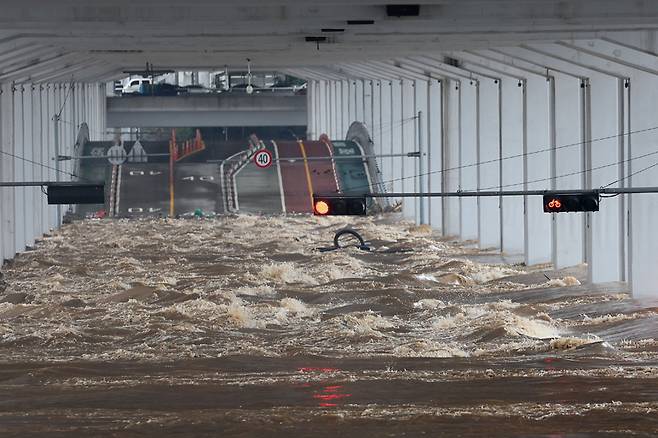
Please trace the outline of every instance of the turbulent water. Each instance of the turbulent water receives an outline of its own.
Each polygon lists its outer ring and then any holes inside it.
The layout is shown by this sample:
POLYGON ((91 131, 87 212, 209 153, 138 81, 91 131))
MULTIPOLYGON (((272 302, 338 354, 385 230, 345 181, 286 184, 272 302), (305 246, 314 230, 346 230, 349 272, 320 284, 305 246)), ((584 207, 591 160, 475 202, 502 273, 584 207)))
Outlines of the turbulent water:
POLYGON ((0 295, 0 436, 36 435, 143 436, 170 434, 185 436, 479 436, 658 436, 658 306, 632 301, 621 284, 586 285, 584 266, 565 271, 503 263, 501 257, 434 236, 430 229, 387 218, 349 220, 337 218, 232 216, 198 220, 85 221, 68 225, 4 267, 5 290, 0 295), (349 247, 333 251, 317 250, 332 245, 335 231, 351 225, 369 241, 371 252, 349 247))

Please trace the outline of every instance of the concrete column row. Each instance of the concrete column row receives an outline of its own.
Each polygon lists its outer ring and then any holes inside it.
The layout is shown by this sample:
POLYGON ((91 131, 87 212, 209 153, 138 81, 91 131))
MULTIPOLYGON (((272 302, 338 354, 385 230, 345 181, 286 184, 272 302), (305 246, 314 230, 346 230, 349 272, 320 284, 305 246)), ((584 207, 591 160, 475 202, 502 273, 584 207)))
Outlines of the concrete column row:
MULTIPOLYGON (((440 175, 442 154, 431 155, 430 150, 440 150, 443 139, 441 130, 436 122, 441 120, 441 81, 402 80, 314 80, 309 83, 309 123, 308 134, 311 139, 326 133, 330 138, 343 139, 352 121, 363 122, 368 128, 374 143, 376 152, 383 155, 400 154, 422 151, 422 158, 385 157, 378 161, 387 190, 396 192, 436 189, 440 186, 433 179, 417 174, 431 172, 440 175), (429 141, 438 146, 429 147, 429 141)), ((403 203, 403 213, 406 218, 424 223, 431 223, 439 229, 442 225, 442 207, 435 202, 431 211, 429 199, 414 199, 403 203)))
MULTIPOLYGON (((74 161, 57 162, 56 155, 76 155, 79 151, 75 146, 82 123, 88 124, 91 139, 104 139, 105 125, 105 100, 104 85, 92 84, 5 84, 0 85, 1 92, 0 97, 0 180, 4 182, 17 181, 68 181, 76 170, 74 161)), ((61 224, 66 208, 48 206, 46 196, 39 187, 0 188, 0 253, 3 260, 11 259, 16 254, 34 245, 38 238, 61 224)))
MULTIPOLYGON (((393 81, 381 69, 364 78, 314 81, 311 90, 317 108, 328 107, 334 121, 339 113, 367 124, 380 153, 404 153, 421 150, 422 159, 386 158, 379 161, 387 190, 408 192, 422 190, 553 189, 653 186, 658 179, 658 122, 653 116, 658 98, 658 56, 649 53, 652 47, 631 48, 628 43, 594 40, 449 54, 460 61, 458 66, 444 64, 434 58, 398 61, 390 69, 409 74, 393 81), (317 90, 324 88, 345 98, 328 104, 317 90)), ((629 281, 634 295, 658 297, 658 270, 653 269, 657 259, 658 231, 652 222, 658 215, 657 195, 623 195, 602 199, 599 213, 543 214, 541 197, 404 199, 403 215, 419 223, 429 223, 443 234, 477 242, 482 248, 498 248, 506 254, 521 254, 528 265, 550 263, 559 268, 586 263, 592 282, 629 281)), ((331 124, 315 119, 317 133, 328 132, 333 138, 344 136, 348 123, 331 124)), ((357 66, 352 71, 367 71, 366 66, 357 66)))

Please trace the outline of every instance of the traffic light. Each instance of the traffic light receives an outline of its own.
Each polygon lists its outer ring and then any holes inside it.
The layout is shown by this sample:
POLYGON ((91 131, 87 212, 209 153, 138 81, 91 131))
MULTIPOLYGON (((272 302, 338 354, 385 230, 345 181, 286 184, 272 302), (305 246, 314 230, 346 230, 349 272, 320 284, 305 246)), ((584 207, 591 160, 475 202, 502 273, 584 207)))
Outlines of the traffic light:
POLYGON ((47 185, 47 200, 49 205, 58 204, 103 204, 105 200, 104 184, 69 183, 63 183, 61 184, 53 183, 47 185))
POLYGON ((317 196, 313 195, 313 213, 320 216, 341 215, 366 215, 366 198, 363 196, 317 196))
POLYGON ((581 194, 566 194, 544 195, 543 200, 544 212, 548 213, 571 212, 576 212, 599 211, 599 194, 594 192, 586 192, 581 194))

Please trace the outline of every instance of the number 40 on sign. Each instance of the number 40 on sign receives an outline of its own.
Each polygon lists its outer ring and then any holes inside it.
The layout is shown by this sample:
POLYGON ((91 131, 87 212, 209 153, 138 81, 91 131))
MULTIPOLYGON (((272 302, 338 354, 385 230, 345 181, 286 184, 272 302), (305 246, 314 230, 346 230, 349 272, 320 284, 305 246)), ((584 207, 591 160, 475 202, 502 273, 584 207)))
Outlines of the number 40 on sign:
POLYGON ((265 168, 269 167, 272 163, 273 159, 272 160, 272 155, 270 151, 266 149, 262 149, 257 152, 254 156, 254 163, 260 168, 265 168))

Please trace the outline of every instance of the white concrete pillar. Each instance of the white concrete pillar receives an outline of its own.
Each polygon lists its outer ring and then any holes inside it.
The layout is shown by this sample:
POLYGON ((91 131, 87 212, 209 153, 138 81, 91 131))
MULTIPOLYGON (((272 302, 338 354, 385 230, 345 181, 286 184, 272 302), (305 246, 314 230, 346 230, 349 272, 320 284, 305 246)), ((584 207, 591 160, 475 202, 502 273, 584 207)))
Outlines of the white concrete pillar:
POLYGON ((340 124, 339 115, 339 100, 338 81, 330 81, 330 113, 331 121, 330 138, 334 139, 339 138, 339 122, 340 124))
POLYGON ((307 138, 312 139, 317 138, 317 107, 316 109, 317 102, 316 81, 310 79, 307 84, 307 138))
POLYGON ((356 104, 356 81, 352 80, 348 82, 348 103, 347 107, 348 119, 348 123, 347 127, 349 130, 349 125, 353 122, 359 120, 357 119, 356 104))
MULTIPOLYGON (((421 153, 421 157, 414 160, 414 164, 415 174, 419 176, 416 178, 414 191, 428 192, 428 171, 429 167, 428 150, 428 138, 429 134, 428 123, 428 119, 432 116, 429 111, 429 81, 417 80, 413 82, 415 94, 414 99, 415 106, 414 111, 415 117, 421 116, 415 121, 417 126, 415 140, 416 150, 421 153)), ((413 198, 415 206, 415 219, 417 223, 425 224, 429 224, 429 205, 428 198, 413 198)))
POLYGON ((345 139, 346 137, 347 131, 351 122, 349 109, 350 107, 350 95, 349 93, 350 81, 346 80, 342 80, 340 83, 341 97, 340 113, 341 119, 341 126, 340 135, 337 139, 345 139))
MULTIPOLYGON (((624 154, 624 146, 625 136, 621 135, 628 130, 623 115, 628 112, 624 105, 624 97, 628 91, 625 80, 597 74, 593 74, 590 79, 591 113, 591 134, 594 141, 588 144, 590 161, 589 166, 592 170, 590 188, 600 187, 623 176, 624 165, 607 166, 611 163, 620 162, 628 158, 624 154)), ((592 247, 588 264, 590 268, 590 281, 597 283, 626 280, 625 254, 626 248, 624 197, 619 196, 611 198, 606 198, 600 207, 600 213, 591 214, 590 240, 592 247)))
MULTIPOLYGON (((502 155, 505 159, 501 161, 501 182, 504 189, 518 190, 523 186, 524 176, 523 156, 524 148, 524 109, 526 105, 525 100, 525 81, 502 79, 501 119, 502 135, 502 155)), ((503 197, 501 212, 502 236, 502 250, 504 254, 512 255, 523 254, 525 237, 524 232, 524 206, 523 197, 503 197)))
MULTIPOLYGON (((461 183, 461 172, 459 168, 461 161, 461 148, 462 82, 455 80, 443 79, 443 114, 444 142, 442 182, 444 191, 454 192, 460 189, 461 183)), ((443 199, 443 211, 444 235, 457 237, 462 235, 461 210, 461 204, 462 198, 451 197, 443 199)))
MULTIPOLYGON (((477 80, 466 80, 461 90, 461 111, 460 115, 461 121, 460 127, 461 133, 460 164, 460 180, 459 189, 463 191, 477 191, 477 177, 478 125, 479 93, 477 80)), ((465 240, 478 240, 478 203, 477 198, 469 197, 461 199, 461 231, 460 239, 465 240)))
MULTIPOLYGON (((429 192, 441 192, 443 189, 443 174, 442 176, 444 147, 443 140, 443 125, 444 115, 443 110, 442 85, 441 80, 431 79, 428 85, 428 108, 426 117, 427 131, 427 137, 425 143, 425 150, 427 154, 427 164, 426 171, 427 173, 425 189, 429 192)), ((441 198, 427 198, 427 221, 433 228, 444 231, 443 218, 443 207, 441 198)))
MULTIPOLYGON (((374 150, 375 154, 380 155, 383 153, 382 146, 382 142, 380 134, 381 120, 381 80, 372 81, 372 124, 369 128, 369 132, 374 145, 374 150)), ((382 171, 382 158, 380 157, 375 158, 380 174, 382 171)), ((382 180, 383 182, 383 174, 381 174, 382 180)))
POLYGON ((328 112, 327 85, 327 81, 322 80, 318 81, 319 93, 319 131, 317 135, 328 134, 329 127, 328 119, 329 121, 328 112))
POLYGON ((97 101, 97 106, 101 109, 100 124, 101 131, 105 137, 101 140, 106 140, 111 136, 107 132, 107 98, 106 94, 102 90, 102 85, 99 85, 99 91, 97 101))
MULTIPOLYGON (((478 97, 477 130, 478 134, 477 143, 477 170, 478 190, 497 190, 500 186, 500 137, 501 133, 500 126, 500 95, 501 87, 500 80, 493 80, 489 78, 482 78, 477 89, 478 97)), ((480 248, 501 248, 500 198, 496 197, 483 197, 478 199, 478 240, 480 248)))
MULTIPOLYGON (((23 151, 24 181, 34 181, 35 172, 38 165, 34 164, 35 160, 33 134, 32 84, 25 84, 23 87, 23 116, 24 120, 23 129, 23 151)), ((35 226, 36 204, 37 200, 34 187, 26 187, 24 191, 25 200, 24 205, 25 241, 25 247, 32 247, 37 233, 35 226)))
MULTIPOLYGON (((403 122, 402 103, 402 81, 392 81, 391 86, 391 111, 392 119, 391 130, 392 154, 401 154, 404 152, 402 126, 403 122)), ((403 161, 406 158, 395 157, 392 161, 392 178, 391 191, 396 192, 403 192, 402 178, 403 172, 403 161)), ((401 201, 398 197, 397 201, 401 201)))
MULTIPOLYGON (((586 82, 572 76, 556 72, 551 72, 553 78, 551 82, 552 119, 554 123, 551 136, 554 150, 552 174, 555 178, 547 188, 562 190, 585 188, 585 174, 580 172, 585 171, 584 154, 584 140, 585 118, 583 106, 586 82)), ((559 269, 580 264, 585 260, 584 246, 585 217, 583 213, 571 213, 567 214, 552 214, 553 260, 554 266, 559 269)))
MULTIPOLYGON (((2 92, 0 95, 0 122, 1 146, 3 153, 0 158, 2 177, 2 181, 10 181, 14 180, 14 159, 10 156, 14 154, 13 128, 13 119, 14 115, 13 106, 14 95, 11 84, 3 83, 1 88, 2 92)), ((0 218, 2 222, 0 226, 2 234, 2 259, 6 260, 14 257, 15 252, 15 200, 14 202, 15 192, 13 188, 0 188, 1 201, 0 204, 0 218)))
MULTIPOLYGON (((47 107, 48 97, 46 85, 40 83, 39 88, 38 115, 39 119, 40 147, 41 162, 46 166, 41 167, 41 179, 45 181, 50 180, 49 169, 53 164, 49 159, 48 148, 50 139, 48 137, 48 109, 47 107)), ((40 228, 41 234, 47 233, 50 228, 49 219, 49 209, 46 195, 41 193, 41 219, 40 228)))
MULTIPOLYGON (((524 164, 526 179, 523 190, 544 190, 551 176, 549 113, 549 97, 550 81, 544 78, 528 77, 526 92, 526 146, 524 164)), ((550 215, 543 212, 543 199, 538 196, 526 196, 524 200, 526 208, 525 223, 525 260, 527 265, 547 263, 552 262, 552 221, 550 215)))
MULTIPOLYGON (((25 152, 23 136, 24 130, 23 91, 23 85, 17 84, 14 91, 14 98, 13 107, 14 115, 13 120, 14 124, 13 128, 14 132, 13 140, 14 144, 14 154, 13 161, 15 181, 25 181, 25 161, 17 157, 24 157, 25 152)), ((15 252, 21 252, 25 250, 26 237, 25 210, 26 188, 17 186, 14 190, 14 220, 16 229, 15 236, 15 252)))
MULTIPOLYGON (((401 117, 402 121, 401 130, 402 153, 406 154, 417 151, 417 121, 415 117, 415 97, 414 82, 410 80, 403 80, 401 86, 401 102, 402 112, 401 117)), ((405 193, 410 193, 416 190, 418 186, 415 158, 410 158, 402 157, 402 177, 401 191, 405 193)), ((416 220, 416 198, 405 198, 403 201, 403 216, 408 219, 416 220)))
POLYGON ((356 80, 354 89, 355 97, 355 119, 352 121, 357 121, 364 122, 364 116, 365 112, 364 107, 364 80, 356 80))
POLYGON ((364 116, 363 121, 368 130, 371 131, 373 126, 373 82, 370 80, 364 80, 363 83, 363 96, 364 116))
MULTIPOLYGON (((393 124, 392 100, 392 81, 381 81, 381 100, 380 104, 381 120, 378 131, 381 144, 382 154, 389 155, 393 153, 393 147, 392 128, 393 124)), ((393 168, 395 164, 394 158, 390 157, 381 158, 381 169, 383 177, 384 186, 387 191, 392 191, 393 168)))
MULTIPOLYGON (((50 166, 49 173, 49 180, 56 181, 58 172, 55 171, 56 166, 55 155, 55 126, 54 117, 57 112, 58 108, 56 105, 57 91, 57 84, 48 84, 46 89, 48 98, 47 101, 47 111, 45 118, 47 125, 48 153, 48 161, 50 166)), ((58 224, 58 209, 56 205, 49 205, 49 228, 54 229, 58 224)))

